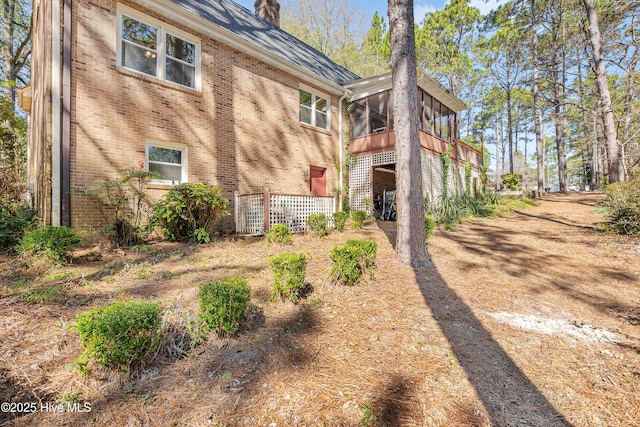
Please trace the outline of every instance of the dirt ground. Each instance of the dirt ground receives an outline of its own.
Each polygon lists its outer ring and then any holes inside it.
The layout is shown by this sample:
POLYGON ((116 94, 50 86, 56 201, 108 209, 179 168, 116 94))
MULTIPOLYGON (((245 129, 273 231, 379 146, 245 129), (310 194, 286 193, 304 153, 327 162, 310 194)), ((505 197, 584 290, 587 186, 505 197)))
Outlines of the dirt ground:
POLYGON ((97 247, 76 252, 71 266, 46 271, 21 265, 13 258, 2 258, 0 273, 0 401, 14 403, 0 411, 0 424, 11 426, 69 426, 92 425, 137 426, 554 426, 640 426, 640 240, 602 233, 594 208, 602 196, 591 192, 549 195, 536 207, 501 218, 468 221, 451 231, 438 230, 427 245, 435 268, 416 270, 398 263, 393 248, 395 223, 367 222, 364 229, 333 233, 322 239, 297 234, 289 248, 266 243, 262 238, 221 239, 205 246, 156 242, 133 250, 105 251, 97 247), (71 368, 82 349, 72 323, 77 313, 111 301, 134 298, 151 298, 163 302, 165 340, 152 361, 128 374, 97 368, 84 377, 71 368), (213 335, 201 346, 185 352, 188 322, 197 315, 197 284, 243 274, 252 288, 252 308, 236 337, 218 340, 213 335), (352 287, 333 284, 328 271, 330 249, 353 237, 374 239, 379 243, 376 276, 352 287), (270 300, 273 273, 266 259, 285 250, 311 254, 306 276, 312 290, 299 304, 270 300), (19 403, 35 412, 19 414, 19 403))

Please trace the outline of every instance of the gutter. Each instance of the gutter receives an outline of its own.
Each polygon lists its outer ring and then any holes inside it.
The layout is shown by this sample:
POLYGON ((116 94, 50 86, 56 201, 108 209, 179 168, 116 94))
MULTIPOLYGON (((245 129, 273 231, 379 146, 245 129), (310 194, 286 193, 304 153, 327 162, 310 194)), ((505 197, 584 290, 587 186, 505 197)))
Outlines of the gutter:
POLYGON ((51 112, 52 116, 51 129, 51 225, 56 226, 60 226, 60 207, 61 197, 60 193, 61 161, 61 83, 60 72, 61 68, 60 63, 61 59, 60 44, 61 16, 60 18, 60 0, 52 0, 51 9, 51 20, 52 37, 51 42, 52 56, 51 79, 51 112))
POLYGON ((63 0, 63 34, 62 93, 62 102, 63 106, 62 115, 61 162, 62 175, 61 186, 62 199, 61 202, 61 220, 63 226, 71 227, 70 197, 70 137, 71 119, 70 115, 71 107, 71 55, 72 21, 72 0, 63 0))
POLYGON ((344 184, 343 180, 344 176, 344 127, 343 123, 344 109, 343 103, 346 98, 352 94, 351 90, 345 89, 338 102, 340 111, 339 112, 339 136, 338 140, 339 150, 339 163, 340 167, 339 174, 339 184, 340 194, 341 200, 339 200, 339 208, 338 210, 342 211, 342 199, 344 199, 344 184))

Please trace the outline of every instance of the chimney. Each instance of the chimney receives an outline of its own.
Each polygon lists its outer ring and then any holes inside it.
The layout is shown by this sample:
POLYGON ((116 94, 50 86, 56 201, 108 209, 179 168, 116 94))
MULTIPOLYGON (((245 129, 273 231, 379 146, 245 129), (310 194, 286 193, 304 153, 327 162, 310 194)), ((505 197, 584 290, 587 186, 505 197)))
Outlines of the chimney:
POLYGON ((265 19, 275 25, 279 27, 280 25, 280 4, 275 0, 256 0, 254 4, 255 10, 257 15, 265 19))

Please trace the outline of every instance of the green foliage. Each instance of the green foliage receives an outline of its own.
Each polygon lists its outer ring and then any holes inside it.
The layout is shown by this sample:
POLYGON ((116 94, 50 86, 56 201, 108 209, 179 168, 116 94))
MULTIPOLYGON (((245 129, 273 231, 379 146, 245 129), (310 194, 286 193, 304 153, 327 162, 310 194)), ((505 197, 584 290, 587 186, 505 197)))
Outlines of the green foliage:
POLYGON ((465 194, 468 196, 472 196, 471 179, 472 170, 470 161, 465 162, 465 194))
POLYGON ((200 307, 199 318, 204 324, 203 330, 211 330, 216 332, 219 336, 232 335, 236 332, 237 328, 245 313, 250 297, 251 288, 247 285, 246 280, 242 277, 232 277, 222 281, 214 282, 200 285, 200 307))
POLYGON ((189 238, 201 243, 209 242, 215 228, 228 213, 228 200, 223 197, 222 191, 219 187, 204 183, 184 183, 172 188, 154 207, 154 217, 160 225, 164 236, 168 240, 174 241, 189 238))
POLYGON ((325 214, 319 213, 321 214, 313 214, 308 216, 307 221, 307 225, 312 234, 317 237, 323 237, 327 234, 328 228, 328 219, 325 214))
POLYGON ((480 194, 476 197, 464 194, 458 196, 440 199, 436 204, 425 204, 425 212, 433 218, 437 224, 443 224, 447 230, 456 225, 465 217, 487 217, 499 214, 498 209, 502 202, 495 192, 486 192, 480 194))
POLYGON ((282 253, 269 259, 269 263, 273 267, 274 273, 274 287, 272 295, 272 301, 278 296, 284 299, 288 298, 293 301, 297 301, 300 296, 300 292, 304 289, 305 285, 304 281, 306 272, 307 258, 305 254, 282 253))
POLYGON ((96 363, 105 367, 114 365, 122 369, 126 369, 135 363, 142 363, 148 355, 156 351, 161 340, 161 332, 162 310, 159 303, 135 300, 126 302, 114 302, 106 306, 95 308, 76 316, 76 322, 82 345, 86 351, 85 356, 94 359, 96 363))
POLYGON ((23 204, 18 206, 4 209, 0 208, 0 250, 4 250, 13 248, 27 232, 37 226, 38 219, 33 213, 27 204, 23 204))
POLYGON ((292 244, 292 238, 291 234, 290 229, 286 224, 274 224, 266 234, 267 242, 272 243, 276 243, 282 245, 287 245, 292 244))
POLYGON ((331 273, 335 281, 353 285, 357 283, 364 272, 369 272, 371 277, 373 274, 377 252, 377 244, 374 240, 358 239, 351 239, 343 246, 333 247, 330 257, 332 261, 331 273))
MULTIPOLYGON (((14 101, 9 97, 1 96, 0 102, 0 212, 14 214, 17 207, 23 203, 22 195, 26 189, 27 137, 28 122, 26 118, 16 115, 14 101)), ((2 82, 1 91, 8 82, 2 82)))
POLYGON ((118 246, 129 247, 137 245, 146 240, 150 227, 142 225, 143 220, 151 211, 150 207, 147 202, 146 188, 149 181, 158 177, 157 173, 145 170, 141 162, 139 168, 131 168, 120 171, 120 175, 115 179, 106 178, 98 181, 92 186, 86 186, 80 193, 95 201, 106 223, 98 225, 106 236, 118 246))
POLYGON ((520 174, 512 173, 514 174, 509 173, 511 174, 505 174, 501 175, 502 181, 507 188, 511 190, 518 190, 520 186, 520 184, 522 180, 522 175, 520 174))
POLYGON ((344 211, 338 211, 333 214, 333 218, 334 228, 339 231, 341 232, 344 230, 347 218, 348 218, 348 213, 344 211))
POLYGON ((448 179, 450 170, 451 160, 450 147, 451 146, 447 145, 446 149, 441 152, 442 168, 442 198, 443 202, 446 202, 448 198, 448 179))
POLYGON ((605 209, 609 222, 609 229, 615 233, 633 235, 640 235, 640 172, 636 172, 635 174, 631 174, 628 181, 611 184, 605 188, 605 193, 607 197, 601 204, 605 209))
POLYGON ((431 215, 427 214, 426 213, 424 217, 425 231, 425 237, 428 238, 432 236, 435 230, 436 225, 436 221, 431 215))
POLYGON ((23 255, 42 255, 56 262, 65 262, 71 251, 81 243, 81 239, 73 229, 66 227, 46 226, 48 227, 38 228, 29 232, 24 235, 16 246, 16 250, 23 255))
POLYGON ((361 210, 357 210, 357 211, 352 212, 351 217, 352 215, 352 225, 351 223, 352 228, 362 228, 365 220, 366 220, 367 216, 366 212, 361 210))

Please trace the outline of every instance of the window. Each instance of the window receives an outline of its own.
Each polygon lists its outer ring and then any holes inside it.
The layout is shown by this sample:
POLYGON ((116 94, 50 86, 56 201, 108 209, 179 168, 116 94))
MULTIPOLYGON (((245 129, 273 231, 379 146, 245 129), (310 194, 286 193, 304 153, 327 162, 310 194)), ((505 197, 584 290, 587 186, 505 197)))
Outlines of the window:
POLYGON ((366 133, 366 98, 354 101, 349 105, 349 118, 350 126, 349 126, 351 133, 350 135, 352 138, 364 136, 366 133))
POLYGON ((329 128, 329 103, 327 99, 309 91, 302 89, 299 90, 300 102, 300 122, 308 124, 325 130, 329 128))
POLYGON ((368 98, 369 120, 369 133, 378 133, 387 130, 388 122, 388 113, 387 92, 383 92, 383 93, 372 95, 368 98))
POLYGON ((423 129, 428 132, 432 134, 433 120, 432 97, 424 92, 423 106, 424 118, 423 125, 423 129))
POLYGON ((434 104, 433 108, 434 114, 434 132, 436 136, 441 137, 441 105, 439 101, 434 100, 434 104))
POLYGON ((450 114, 453 113, 449 110, 450 109, 443 104, 442 105, 442 137, 445 141, 449 141, 451 136, 450 131, 450 114))
POLYGON ((176 185, 187 181, 187 173, 186 169, 187 161, 187 151, 186 147, 175 144, 161 143, 149 143, 146 148, 146 164, 148 170, 160 174, 156 182, 171 184, 176 185))
POLYGON ((161 23, 150 18, 139 17, 137 12, 126 10, 120 13, 119 44, 119 65, 138 72, 194 89, 198 89, 197 85, 199 72, 200 45, 198 41, 176 29, 166 27, 161 23))

